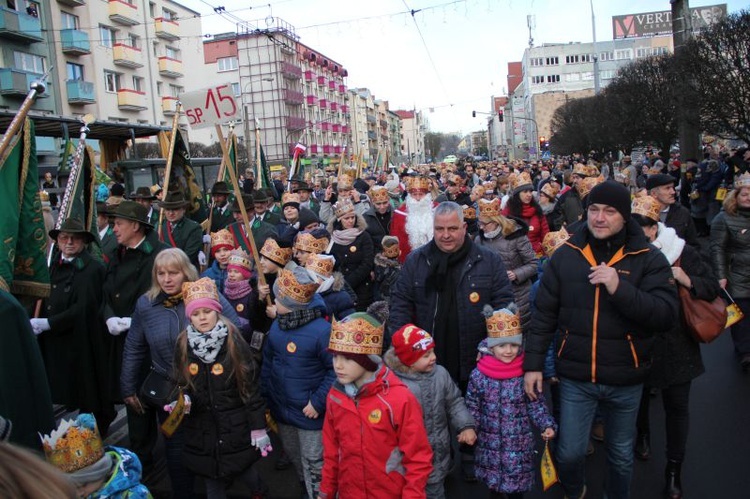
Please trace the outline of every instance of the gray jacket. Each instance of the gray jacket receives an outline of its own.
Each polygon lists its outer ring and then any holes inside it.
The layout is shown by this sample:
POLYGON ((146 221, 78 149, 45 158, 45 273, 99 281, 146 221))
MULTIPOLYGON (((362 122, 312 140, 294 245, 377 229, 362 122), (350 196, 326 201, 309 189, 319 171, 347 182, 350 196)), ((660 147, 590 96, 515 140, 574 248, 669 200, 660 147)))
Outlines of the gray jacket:
POLYGON ((428 373, 410 372, 409 368, 399 361, 392 346, 383 356, 384 362, 409 389, 419 401, 422 408, 424 422, 429 441, 433 451, 433 469, 427 483, 441 483, 451 471, 452 464, 451 457, 451 447, 454 437, 449 430, 452 425, 458 432, 475 427, 475 422, 468 409, 459 389, 445 368, 436 364, 434 370, 428 373))
POLYGON ((710 251, 714 270, 717 279, 728 279, 727 289, 734 298, 750 298, 750 217, 742 212, 735 215, 722 211, 714 219, 711 224, 710 241, 710 251))

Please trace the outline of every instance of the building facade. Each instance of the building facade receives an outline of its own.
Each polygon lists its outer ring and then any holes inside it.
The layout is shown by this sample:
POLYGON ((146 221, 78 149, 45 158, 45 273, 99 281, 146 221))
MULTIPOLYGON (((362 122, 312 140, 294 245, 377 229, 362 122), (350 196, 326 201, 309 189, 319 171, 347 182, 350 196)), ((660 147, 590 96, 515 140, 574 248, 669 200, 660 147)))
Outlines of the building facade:
POLYGON ((425 162, 425 147, 424 142, 425 136, 428 126, 422 112, 414 110, 396 110, 395 112, 401 119, 401 129, 400 133, 401 147, 401 162, 409 164, 419 164, 425 162))

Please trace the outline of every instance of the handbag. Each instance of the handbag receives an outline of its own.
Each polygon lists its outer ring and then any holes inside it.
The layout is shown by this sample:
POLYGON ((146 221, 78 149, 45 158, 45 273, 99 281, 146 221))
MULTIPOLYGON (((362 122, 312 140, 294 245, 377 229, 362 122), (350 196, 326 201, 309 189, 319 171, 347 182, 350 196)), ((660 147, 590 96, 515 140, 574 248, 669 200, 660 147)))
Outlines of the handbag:
POLYGON ((168 376, 157 371, 152 366, 142 385, 140 391, 140 397, 141 401, 150 407, 154 408, 161 409, 166 405, 173 401, 177 390, 177 383, 168 376))
POLYGON ((701 343, 709 343, 714 340, 725 330, 727 321, 727 307, 722 298, 718 296, 710 301, 699 299, 692 296, 690 290, 681 285, 678 285, 678 290, 681 303, 682 314, 688 329, 693 335, 696 340, 701 343))
POLYGON ((727 313, 727 319, 725 327, 728 328, 732 326, 737 323, 744 318, 744 314, 731 296, 726 289, 722 289, 729 303, 726 307, 727 313))
POLYGON ((545 447, 540 465, 540 469, 542 478, 543 488, 545 492, 553 485, 559 481, 558 474, 549 449, 549 442, 545 440, 545 447))

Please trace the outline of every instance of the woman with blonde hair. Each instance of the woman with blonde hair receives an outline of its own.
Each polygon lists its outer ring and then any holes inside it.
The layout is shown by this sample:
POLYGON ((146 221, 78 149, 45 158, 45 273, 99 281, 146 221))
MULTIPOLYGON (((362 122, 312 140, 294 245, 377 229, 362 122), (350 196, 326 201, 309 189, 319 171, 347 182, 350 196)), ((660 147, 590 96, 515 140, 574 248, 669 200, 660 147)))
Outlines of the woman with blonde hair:
POLYGON ((0 497, 23 499, 72 499, 77 497, 75 488, 62 472, 33 453, 23 448, 4 442, 0 442, 0 497))
MULTIPOLYGON (((151 376, 159 376, 167 380, 171 380, 175 347, 179 335, 187 326, 182 290, 183 283, 198 280, 198 273, 184 252, 178 248, 170 248, 160 252, 155 259, 152 271, 152 283, 150 289, 138 299, 124 348, 120 386, 124 401, 136 413, 157 417, 161 424, 168 415, 161 407, 149 407, 140 400, 140 386, 147 372, 152 371, 151 376)), ((181 465, 181 456, 184 437, 179 428, 176 433, 165 442, 167 463, 174 497, 193 497, 193 476, 181 465)), ((233 324, 240 328, 239 320, 233 308, 221 294, 220 301, 226 315, 233 324)))

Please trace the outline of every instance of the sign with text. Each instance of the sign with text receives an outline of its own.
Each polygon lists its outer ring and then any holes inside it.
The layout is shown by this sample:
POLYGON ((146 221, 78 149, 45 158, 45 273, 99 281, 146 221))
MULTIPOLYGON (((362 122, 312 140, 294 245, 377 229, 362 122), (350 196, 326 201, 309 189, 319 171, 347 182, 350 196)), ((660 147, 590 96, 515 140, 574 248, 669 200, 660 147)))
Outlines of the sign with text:
MULTIPOLYGON (((613 39, 634 38, 671 34, 672 30, 672 11, 659 11, 617 16, 612 16, 613 39)), ((727 3, 707 6, 690 8, 691 21, 694 31, 700 31, 715 23, 720 19, 727 16, 727 3)))
POLYGON ((218 124, 224 124, 241 119, 239 113, 240 109, 235 100, 231 83, 226 83, 204 89, 180 94, 179 97, 190 127, 194 129, 209 127, 218 124))

